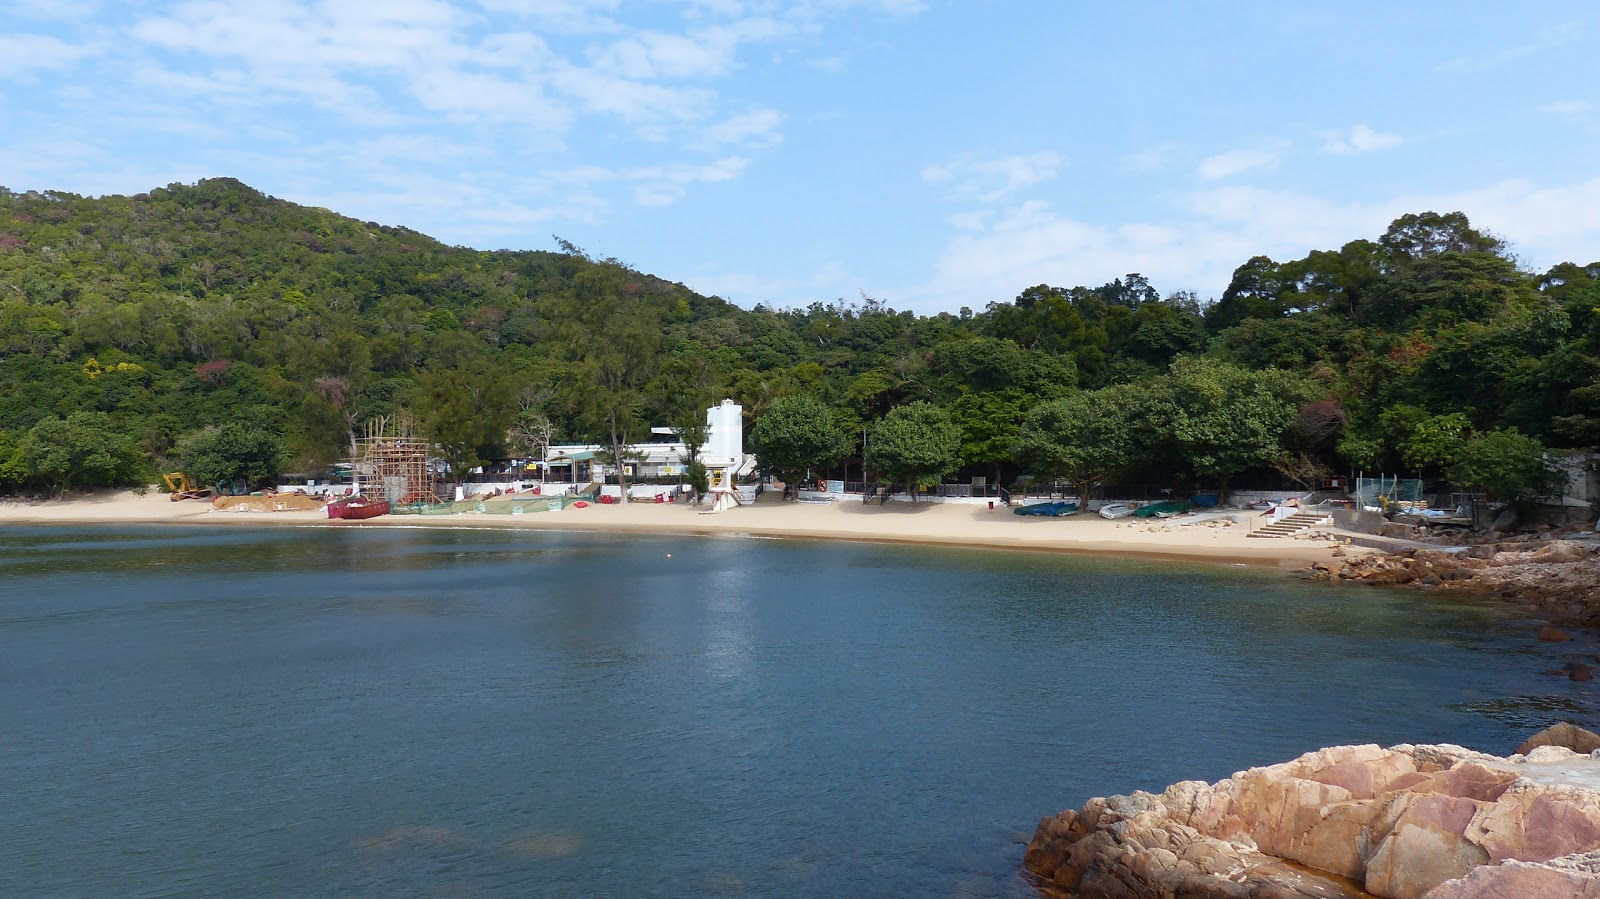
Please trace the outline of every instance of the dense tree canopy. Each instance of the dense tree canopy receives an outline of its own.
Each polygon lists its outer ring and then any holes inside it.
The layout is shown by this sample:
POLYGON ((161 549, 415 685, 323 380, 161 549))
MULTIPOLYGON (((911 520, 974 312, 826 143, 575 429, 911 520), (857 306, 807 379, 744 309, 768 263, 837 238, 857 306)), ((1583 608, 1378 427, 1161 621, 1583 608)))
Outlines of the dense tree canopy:
POLYGON ((849 449, 848 437, 837 427, 827 407, 809 397, 795 396, 779 400, 764 412, 749 435, 748 444, 765 469, 789 485, 796 485, 815 472, 824 472, 840 460, 849 449))
POLYGON ((1215 302, 1182 292, 1164 296, 1138 272, 1095 287, 1034 284, 1010 299, 976 295, 960 314, 913 315, 877 299, 745 310, 557 241, 558 252, 488 252, 443 245, 421 234, 276 200, 228 178, 119 198, 0 190, 0 487, 14 490, 133 483, 180 463, 199 432, 231 426, 278 436, 289 470, 314 472, 346 456, 369 418, 409 411, 456 473, 557 440, 620 446, 725 396, 744 404, 756 452, 778 458, 788 444, 756 437, 766 418, 802 396, 814 404, 809 420, 830 422, 829 450, 786 472, 862 464, 894 411, 921 402, 949 424, 956 450, 940 473, 1014 478, 1026 468, 1075 478, 1184 477, 1218 484, 1254 470, 1303 481, 1314 471, 1354 467, 1453 480, 1487 468, 1459 465, 1469 444, 1512 432, 1543 447, 1590 448, 1600 441, 1600 264, 1574 260, 1538 274, 1521 269, 1500 239, 1474 228, 1461 212, 1421 212, 1398 218, 1385 232, 1289 260, 1247 258, 1215 302), (1104 459, 1080 459, 1068 452, 1131 408, 1128 448, 1109 437, 1104 459))
MULTIPOLYGON (((935 486, 942 478, 960 466, 961 432, 943 411, 930 403, 919 401, 892 409, 873 430, 865 453, 864 464, 868 470, 878 472, 891 482, 903 483, 912 488, 935 486)), ((912 489, 913 501, 918 493, 912 489)))
POLYGON ((282 442, 275 435, 234 422, 219 428, 210 428, 200 431, 181 442, 177 454, 184 470, 196 484, 209 486, 238 479, 253 487, 269 481, 279 473, 283 454, 282 442))

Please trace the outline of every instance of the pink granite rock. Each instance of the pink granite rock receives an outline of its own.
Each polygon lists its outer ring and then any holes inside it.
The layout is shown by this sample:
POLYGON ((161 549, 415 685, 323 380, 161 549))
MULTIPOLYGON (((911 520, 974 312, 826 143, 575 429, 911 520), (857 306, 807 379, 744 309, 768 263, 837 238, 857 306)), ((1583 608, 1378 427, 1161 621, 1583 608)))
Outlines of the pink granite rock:
POLYGON ((1082 810, 1044 819, 1027 853, 1026 866, 1047 882, 1086 899, 1143 896, 1355 896, 1344 877, 1377 896, 1393 899, 1511 899, 1545 894, 1495 891, 1500 886, 1597 876, 1564 863, 1600 848, 1600 759, 1546 746, 1506 760, 1452 746, 1334 746, 1286 763, 1245 771, 1212 785, 1196 782, 1177 783, 1158 796, 1144 793, 1089 801, 1082 810), (1281 859, 1334 875, 1326 878, 1282 865, 1281 859), (1549 862, 1535 870, 1507 866, 1512 862, 1549 862), (1437 894, 1444 884, 1476 892, 1437 894), (1492 877, 1478 872, 1505 868, 1492 877))

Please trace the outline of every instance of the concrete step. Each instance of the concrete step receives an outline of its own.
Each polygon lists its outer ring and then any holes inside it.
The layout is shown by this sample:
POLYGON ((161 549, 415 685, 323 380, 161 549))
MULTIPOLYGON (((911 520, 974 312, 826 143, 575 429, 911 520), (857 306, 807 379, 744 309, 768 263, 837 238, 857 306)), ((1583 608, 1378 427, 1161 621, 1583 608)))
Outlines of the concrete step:
POLYGON ((1310 512, 1301 512, 1277 521, 1256 530, 1248 536, 1255 538, 1279 538, 1292 535, 1314 526, 1330 522, 1332 517, 1322 513, 1310 512))

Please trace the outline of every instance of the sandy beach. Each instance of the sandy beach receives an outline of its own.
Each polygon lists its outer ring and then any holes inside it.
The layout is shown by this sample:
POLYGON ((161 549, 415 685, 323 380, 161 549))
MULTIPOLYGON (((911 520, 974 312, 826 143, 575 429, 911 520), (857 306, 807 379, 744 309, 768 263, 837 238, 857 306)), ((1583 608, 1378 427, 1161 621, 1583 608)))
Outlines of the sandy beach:
POLYGON ((50 501, 0 503, 0 525, 82 524, 195 524, 212 526, 319 525, 334 527, 483 527, 653 534, 732 535, 923 544, 1247 564, 1294 568, 1329 559, 1333 548, 1325 540, 1249 538, 1248 533, 1266 521, 1252 515, 1247 524, 1152 522, 1137 520, 1109 521, 1092 514, 1060 518, 1021 517, 1002 507, 893 501, 883 506, 844 499, 829 504, 761 503, 711 515, 682 504, 636 503, 513 515, 476 514, 387 516, 360 522, 329 521, 323 512, 231 512, 215 510, 207 502, 187 500, 174 503, 158 492, 103 491, 50 501))

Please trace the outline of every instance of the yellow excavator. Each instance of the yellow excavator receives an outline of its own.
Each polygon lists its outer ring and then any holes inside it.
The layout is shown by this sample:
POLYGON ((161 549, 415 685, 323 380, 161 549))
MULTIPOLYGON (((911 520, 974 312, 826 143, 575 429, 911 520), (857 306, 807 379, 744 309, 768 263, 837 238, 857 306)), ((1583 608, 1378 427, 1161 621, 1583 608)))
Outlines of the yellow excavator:
POLYGON ((175 502, 184 499, 211 499, 215 493, 211 488, 195 487, 185 473, 180 471, 162 475, 169 492, 171 501, 175 502))

